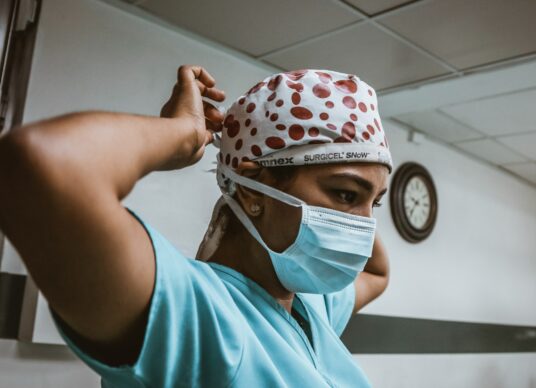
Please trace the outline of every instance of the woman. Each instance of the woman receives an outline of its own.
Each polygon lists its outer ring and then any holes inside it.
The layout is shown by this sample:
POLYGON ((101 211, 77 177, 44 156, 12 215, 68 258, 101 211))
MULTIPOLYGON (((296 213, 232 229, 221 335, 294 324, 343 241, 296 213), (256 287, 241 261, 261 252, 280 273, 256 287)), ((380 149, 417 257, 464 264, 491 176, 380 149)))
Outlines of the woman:
POLYGON ((278 387, 306 385, 312 387, 369 387, 368 381, 339 338, 351 315, 382 293, 388 283, 387 255, 376 233, 372 211, 385 193, 392 162, 378 114, 375 92, 356 76, 329 71, 306 70, 277 74, 257 84, 230 107, 225 116, 203 97, 220 103, 225 97, 205 69, 195 66, 180 66, 172 96, 162 109, 161 118, 102 112, 74 113, 34 123, 16 129, 0 140, 0 226, 19 251, 32 276, 48 300, 58 329, 67 343, 80 358, 101 375, 104 387, 278 387), (222 195, 195 261, 184 257, 157 231, 120 203, 140 178, 154 170, 180 169, 196 163, 215 137, 220 146, 217 176, 222 195))

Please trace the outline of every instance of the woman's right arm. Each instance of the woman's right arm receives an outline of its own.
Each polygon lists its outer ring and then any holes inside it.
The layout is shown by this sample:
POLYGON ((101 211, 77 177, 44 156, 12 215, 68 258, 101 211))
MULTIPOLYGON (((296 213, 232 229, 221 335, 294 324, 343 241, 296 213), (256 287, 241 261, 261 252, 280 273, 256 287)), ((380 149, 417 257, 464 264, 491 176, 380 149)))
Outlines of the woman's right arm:
POLYGON ((149 303, 154 285, 155 263, 151 243, 144 229, 120 203, 140 178, 154 170, 181 168, 193 164, 202 157, 205 145, 212 141, 210 130, 217 131, 221 129, 222 114, 215 108, 202 100, 202 95, 218 102, 224 99, 224 93, 214 87, 214 80, 204 69, 193 66, 181 66, 172 96, 161 111, 162 118, 106 112, 87 112, 70 114, 34 123, 15 129, 0 139, 0 227, 17 249, 33 278, 53 309, 96 353, 113 362, 123 363, 135 361, 141 347, 149 303))

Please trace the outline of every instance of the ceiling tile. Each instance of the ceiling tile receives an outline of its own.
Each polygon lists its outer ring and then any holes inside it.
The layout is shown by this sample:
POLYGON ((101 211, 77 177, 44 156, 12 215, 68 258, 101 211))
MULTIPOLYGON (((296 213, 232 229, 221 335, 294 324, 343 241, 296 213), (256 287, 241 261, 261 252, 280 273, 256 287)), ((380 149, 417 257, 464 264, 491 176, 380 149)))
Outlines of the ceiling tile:
POLYGON ((458 68, 462 69, 526 54, 536 51, 536 24, 534 20, 536 13, 536 0, 453 0, 445 1, 435 0, 400 12, 381 20, 381 23, 396 31, 422 47, 441 57, 458 68))
POLYGON ((172 23, 211 39, 239 50, 256 56, 331 30, 358 20, 359 17, 347 9, 345 5, 333 1, 317 0, 273 0, 269 1, 259 0, 200 0, 194 1, 158 0, 149 0, 142 3, 141 7, 158 16, 172 23))
POLYGON ((368 24, 360 24, 306 43, 282 52, 268 56, 264 60, 287 69, 312 68, 325 68, 355 74, 378 90, 403 84, 443 74, 445 70, 439 65, 373 26, 368 24))
POLYGON ((530 90, 504 95, 497 96, 443 108, 441 110, 471 127, 492 136, 531 131, 536 129, 536 123, 533 116, 536 105, 536 89, 530 89, 530 90))
POLYGON ((521 162, 527 162, 526 158, 520 156, 506 148, 492 139, 469 141, 455 144, 454 146, 485 160, 495 164, 501 164, 521 162))
POLYGON ((536 162, 536 132, 527 134, 510 136, 497 138, 496 140, 508 146, 512 149, 518 152, 532 160, 536 162))
POLYGON ((483 137, 483 135, 475 130, 461 124, 455 120, 437 111, 434 110, 430 111, 415 112, 398 116, 395 118, 413 127, 431 135, 441 140, 451 143, 451 142, 462 141, 472 139, 478 139, 483 137))
POLYGON ((536 163, 532 162, 527 163, 523 163, 503 165, 502 167, 527 180, 533 183, 536 183, 536 163))
POLYGON ((369 15, 373 15, 398 6, 408 3, 412 2, 413 0, 407 1, 409 0, 346 0, 347 3, 352 5, 369 15))

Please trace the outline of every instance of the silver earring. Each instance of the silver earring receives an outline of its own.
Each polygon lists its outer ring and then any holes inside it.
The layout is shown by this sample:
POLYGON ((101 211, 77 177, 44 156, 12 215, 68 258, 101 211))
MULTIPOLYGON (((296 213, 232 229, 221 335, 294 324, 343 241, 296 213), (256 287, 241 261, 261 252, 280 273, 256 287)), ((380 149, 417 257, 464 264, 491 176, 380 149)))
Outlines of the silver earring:
POLYGON ((258 204, 252 204, 250 208, 251 212, 256 213, 258 213, 260 210, 260 205, 258 204))

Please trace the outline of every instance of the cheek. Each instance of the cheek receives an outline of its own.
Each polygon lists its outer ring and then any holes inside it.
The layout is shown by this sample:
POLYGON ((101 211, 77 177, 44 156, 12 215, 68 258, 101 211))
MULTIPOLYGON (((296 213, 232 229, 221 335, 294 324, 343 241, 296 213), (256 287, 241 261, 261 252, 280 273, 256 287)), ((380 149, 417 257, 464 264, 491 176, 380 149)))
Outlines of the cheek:
POLYGON ((299 230, 301 218, 301 209, 287 205, 276 200, 270 200, 265 202, 265 209, 262 222, 263 228, 262 234, 265 241, 271 249, 277 252, 282 252, 292 244, 295 240, 299 230))

